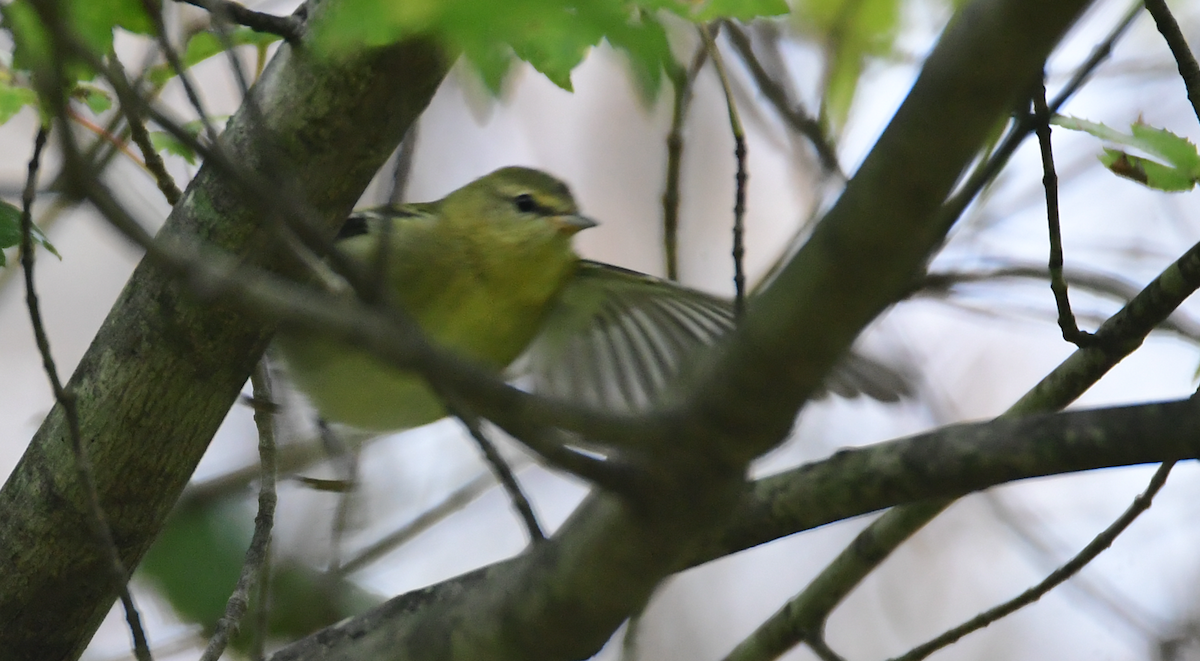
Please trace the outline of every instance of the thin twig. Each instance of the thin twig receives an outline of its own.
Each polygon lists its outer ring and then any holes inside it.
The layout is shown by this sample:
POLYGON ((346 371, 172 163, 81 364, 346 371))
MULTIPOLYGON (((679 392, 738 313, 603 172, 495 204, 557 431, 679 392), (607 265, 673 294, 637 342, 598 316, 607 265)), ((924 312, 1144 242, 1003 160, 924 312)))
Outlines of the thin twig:
POLYGON ((248 608, 250 591, 257 585, 267 583, 268 578, 262 570, 268 559, 277 498, 276 493, 276 470, 274 426, 274 412, 277 408, 272 403, 272 391, 268 372, 264 361, 260 361, 251 375, 254 402, 267 402, 268 406, 255 406, 254 418, 259 436, 258 446, 261 466, 257 513, 254 530, 237 583, 227 602, 225 612, 218 622, 200 661, 217 661, 223 653, 232 634, 236 632, 240 622, 248 608))
POLYGON ((670 77, 674 90, 674 98, 671 128, 667 138, 667 163, 666 182, 662 198, 665 266, 667 280, 678 281, 678 223, 680 199, 680 180, 683 146, 683 127, 692 96, 692 87, 695 79, 708 57, 708 51, 703 42, 695 51, 689 67, 685 70, 672 60, 673 70, 670 77))
POLYGON ((423 513, 407 524, 360 551, 359 555, 342 564, 338 572, 339 577, 352 573, 373 562, 392 550, 406 543, 455 512, 463 508, 493 486, 497 482, 492 472, 486 472, 452 493, 443 501, 423 513))
MULTIPOLYGON (((153 146, 149 133, 136 107, 120 103, 120 108, 126 119, 131 137, 142 153, 145 168, 152 174, 159 189, 172 207, 176 205, 182 196, 182 192, 175 183, 174 179, 166 169, 164 161, 153 146)), ((117 58, 111 58, 110 62, 113 67, 123 71, 123 67, 117 58)))
MULTIPOLYGON (((238 7, 233 3, 227 2, 223 4, 216 4, 209 10, 212 15, 212 23, 213 30, 221 44, 232 69, 241 94, 243 104, 248 101, 250 84, 237 53, 235 44, 231 40, 229 31, 226 22, 233 20, 228 5, 238 7)), ((255 113, 259 112, 256 104, 251 110, 255 113)), ((261 118, 261 114, 256 114, 255 119, 261 118)))
POLYGON ((293 45, 298 44, 303 34, 304 22, 298 15, 282 16, 268 14, 251 10, 240 4, 225 0, 175 0, 202 8, 215 15, 222 14, 232 21, 258 32, 278 35, 293 45))
POLYGON ((390 182, 390 187, 387 199, 388 204, 400 204, 405 200, 408 183, 409 183, 419 128, 419 119, 411 124, 401 142, 396 155, 390 182))
POLYGON ((763 94, 784 120, 794 130, 807 138, 814 148, 821 166, 828 173, 841 172, 836 151, 817 119, 809 115, 801 103, 792 100, 786 88, 769 74, 755 54, 749 37, 743 29, 732 21, 722 21, 730 40, 763 94))
POLYGON ((1165 0, 1145 0, 1145 7, 1155 21, 1158 30, 1169 46, 1176 61, 1179 73, 1185 84, 1188 98, 1198 119, 1200 119, 1200 65, 1190 50, 1179 26, 1167 6, 1165 0))
MULTIPOLYGON (((1153 614, 1135 604, 1120 588, 1106 581, 1101 576, 1080 574, 1063 586, 1077 593, 1082 606, 1095 611, 1102 617, 1106 615, 1129 629, 1140 640, 1156 640, 1170 627, 1153 614)), ((994 491, 990 490, 980 494, 995 519, 1023 542, 1032 562, 1041 565, 1057 566, 1053 541, 1050 527, 1013 509, 1009 503, 994 491)))
POLYGON ((725 94, 731 130, 735 143, 735 156, 737 164, 734 215, 732 256, 734 261, 734 277, 735 293, 734 306, 735 316, 740 318, 745 308, 744 240, 745 192, 747 176, 746 167, 747 150, 744 131, 738 114, 724 63, 708 26, 700 26, 699 30, 714 66, 725 94))
MULTIPOLYGON (((973 170, 964 183, 943 205, 937 231, 948 230, 961 216, 963 212, 985 186, 994 179, 1033 128, 1033 118, 1021 115, 985 161, 973 170)), ((1080 65, 1072 76, 1048 104, 1051 113, 1055 112, 1082 87, 1099 65, 1109 57, 1116 42, 1122 37, 1141 11, 1142 3, 1137 1, 1132 3, 1124 16, 1107 36, 1097 45, 1084 63, 1080 65)))
POLYGON ((251 638, 248 648, 248 654, 252 661, 262 661, 265 656, 264 650, 269 633, 269 620, 271 605, 271 591, 272 569, 271 556, 269 547, 260 569, 256 592, 252 604, 254 608, 253 615, 253 626, 251 630, 251 638))
MULTIPOLYGON (((952 498, 895 507, 873 522, 801 592, 728 655, 725 661, 773 658, 820 631, 826 619, 842 600, 902 543, 952 503, 952 498)), ((1200 244, 1196 244, 1164 271, 1121 310, 1106 321, 1096 333, 1106 335, 1105 351, 1081 348, 1022 397, 1005 415, 1014 415, 1062 408, 1138 346, 1141 340, 1194 290, 1189 276, 1180 272, 1192 269, 1200 256, 1200 244), (1185 288, 1172 284, 1181 281, 1190 283, 1185 288)), ((997 173, 1028 132, 1030 121, 1026 119, 1013 128, 987 161, 978 167, 954 196, 943 205, 939 225, 949 229, 983 186, 997 173)), ((1076 91, 1110 52, 1137 15, 1140 5, 1134 5, 1049 105, 1054 110, 1076 91)))
POLYGON ((202 103, 198 93, 177 52, 171 44, 167 34, 165 24, 162 17, 162 8, 153 0, 142 0, 143 7, 154 24, 156 38, 159 44, 159 48, 180 81, 191 104, 197 113, 209 140, 213 145, 217 144, 218 135, 202 103))
POLYGON ((1053 159, 1049 109, 1047 103, 1044 82, 1039 80, 1033 93, 1034 122, 1039 144, 1043 171, 1043 185, 1045 192, 1049 240, 1049 262, 1050 286, 1054 296, 1058 313, 1058 323, 1064 339, 1080 347, 1087 345, 1093 339, 1090 334, 1080 330, 1070 306, 1067 284, 1063 276, 1063 255, 1058 194, 1058 182, 1053 159))
POLYGON ((98 125, 81 115, 72 108, 68 107, 67 114, 72 120, 89 131, 93 133, 128 157, 132 161, 140 167, 149 171, 147 166, 128 146, 119 136, 114 135, 103 127, 98 125))
POLYGON ((327 422, 322 419, 318 421, 319 434, 327 454, 337 464, 341 476, 339 480, 344 487, 338 490, 338 500, 332 523, 330 545, 330 561, 326 571, 334 575, 338 572, 341 562, 341 548, 344 535, 349 526, 349 519, 354 496, 359 487, 359 461, 357 453, 353 452, 339 434, 330 428, 327 422))
MULTIPOLYGON (((974 272, 966 271, 958 272, 946 271, 927 274, 912 295, 927 295, 933 297, 944 297, 957 285, 1011 279, 1024 279, 1044 281, 1047 275, 1045 269, 1039 266, 1015 263, 1009 266, 974 272)), ((1140 286, 1109 274, 1076 267, 1064 271, 1064 277, 1072 287, 1086 291, 1095 295, 1115 299, 1126 305, 1141 290, 1140 286)), ((1171 332, 1192 343, 1200 344, 1200 324, 1185 313, 1177 310, 1159 325, 1155 330, 1171 332)))
POLYGON ((807 645, 817 657, 823 661, 846 661, 829 646, 822 636, 816 635, 810 637, 805 641, 807 645))
POLYGON ((891 661, 918 661, 968 635, 1034 602, 1075 574, 1111 545, 1120 534, 1143 512, 1149 508, 1154 497, 1164 484, 1175 462, 1169 461, 1162 464, 1143 493, 1136 497, 1123 514, 1074 557, 1035 586, 1013 599, 987 611, 896 658, 891 661))
POLYGON ((533 543, 539 543, 547 539, 536 517, 529 500, 521 488, 508 464, 491 441, 484 435, 478 417, 453 408, 450 413, 458 418, 466 428, 480 449, 493 472, 507 493, 514 508, 522 520, 533 543))
MULTIPOLYGON (((368 291, 369 284, 355 263, 333 248, 328 236, 320 228, 321 224, 310 209, 298 203, 294 196, 279 193, 280 182, 270 180, 258 172, 231 161, 217 143, 206 144, 139 96, 121 71, 115 69, 75 42, 68 41, 65 45, 70 48, 72 53, 103 73, 112 86, 120 102, 141 106, 141 113, 203 158, 206 163, 218 168, 228 176, 230 181, 239 186, 246 199, 266 217, 274 219, 282 218, 304 245, 326 260, 331 268, 359 291, 368 291)), ((130 226, 128 230, 140 235, 141 231, 130 226)), ((132 238, 136 242, 141 243, 141 238, 132 238)), ((247 105, 251 111, 257 106, 247 105)))
POLYGON ((59 377, 42 319, 34 281, 35 249, 32 238, 32 210, 41 155, 49 133, 45 127, 40 127, 35 140, 34 151, 28 166, 28 176, 22 199, 21 230, 21 261, 25 276, 27 306, 37 345, 56 400, 62 409, 67 421, 79 479, 90 511, 89 522, 105 554, 111 579, 117 587, 134 643, 135 654, 139 661, 151 661, 151 656, 139 613, 128 589, 128 574, 114 540, 101 504, 89 461, 82 440, 75 394, 64 387, 59 377))
MULTIPOLYGON (((63 137, 64 160, 70 179, 117 230, 148 251, 146 256, 184 282, 197 295, 205 299, 220 296, 243 311, 261 318, 319 330, 356 342, 400 368, 421 372, 440 393, 451 390, 450 384, 470 391, 473 398, 489 406, 488 417, 552 464, 620 494, 644 487, 646 472, 611 446, 602 451, 603 459, 576 449, 566 430, 588 429, 593 438, 636 444, 655 432, 638 429, 621 417, 519 391, 426 342, 414 322, 399 310, 347 304, 343 297, 322 296, 311 288, 293 284, 213 248, 177 237, 157 242, 93 177, 72 135, 63 137), (512 415, 510 407, 498 405, 499 400, 521 400, 522 415, 512 415)), ((270 204, 281 203, 285 216, 308 221, 312 212, 284 195, 262 193, 273 190, 255 172, 231 162, 220 150, 212 150, 147 103, 142 112, 239 184, 248 196, 270 214, 280 212, 270 204)), ((57 34, 62 49, 106 74, 121 101, 141 102, 126 80, 68 34, 57 34)), ((362 281, 357 266, 336 250, 328 251, 331 266, 341 260, 348 282, 362 281)), ((330 242, 309 222, 297 222, 296 232, 307 231, 326 246, 330 242)))

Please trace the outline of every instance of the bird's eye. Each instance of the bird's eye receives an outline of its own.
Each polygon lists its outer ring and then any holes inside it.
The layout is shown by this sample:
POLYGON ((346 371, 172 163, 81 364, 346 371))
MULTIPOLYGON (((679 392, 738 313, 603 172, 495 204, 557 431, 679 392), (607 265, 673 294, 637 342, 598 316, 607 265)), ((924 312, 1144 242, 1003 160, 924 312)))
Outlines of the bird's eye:
POLYGON ((536 207, 536 203, 531 195, 524 193, 516 196, 513 200, 514 204, 518 211, 524 213, 528 213, 534 211, 536 207))

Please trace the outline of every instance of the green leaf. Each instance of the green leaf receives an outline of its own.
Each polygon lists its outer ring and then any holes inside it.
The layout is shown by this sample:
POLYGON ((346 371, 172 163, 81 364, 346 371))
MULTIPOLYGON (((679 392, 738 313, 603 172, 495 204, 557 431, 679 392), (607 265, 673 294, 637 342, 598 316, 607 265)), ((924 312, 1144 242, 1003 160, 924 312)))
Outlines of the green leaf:
POLYGON ((86 104, 93 113, 97 115, 106 111, 112 107, 113 102, 108 92, 94 85, 86 84, 79 84, 72 92, 72 96, 81 100, 86 104))
POLYGON ((14 86, 5 81, 0 81, 0 125, 7 122, 23 108, 27 105, 37 106, 37 96, 34 91, 26 87, 14 86))
POLYGON ((863 58, 850 55, 843 57, 834 57, 829 64, 830 69, 821 103, 823 120, 836 131, 844 124, 851 108, 863 67, 865 63, 863 58))
MULTIPOLYGON (((401 40, 407 36, 423 32, 435 32, 448 9, 453 5, 464 3, 449 0, 443 3, 436 0, 414 0, 403 2, 393 2, 389 0, 343 0, 329 7, 323 20, 313 26, 313 42, 320 51, 331 53, 387 45, 401 40)), ((484 14, 493 14, 484 7, 484 14)))
MULTIPOLYGON (((6 266, 6 258, 2 251, 17 245, 21 244, 21 220, 22 212, 20 208, 4 200, 0 200, 0 267, 6 266)), ((62 260, 61 256, 42 231, 37 225, 33 224, 31 228, 31 237, 34 242, 43 245, 50 253, 62 260)))
POLYGON ((706 22, 721 18, 728 18, 743 21, 747 21, 761 17, 779 16, 789 13, 789 8, 785 0, 711 0, 700 6, 699 10, 693 13, 692 18, 698 22, 706 22))
POLYGON ((1195 145, 1185 138, 1166 131, 1137 122, 1131 125, 1131 133, 1120 132, 1103 124, 1074 117, 1056 116, 1051 120, 1053 124, 1072 130, 1083 131, 1108 142, 1142 151, 1158 161, 1106 147, 1100 159, 1105 166, 1119 176, 1133 180, 1155 189, 1166 191, 1185 191, 1193 188, 1200 177, 1200 156, 1195 145))
MULTIPOLYGON (((21 210, 8 202, 0 200, 0 251, 10 248, 19 244, 21 236, 20 222, 21 210)), ((0 266, 5 265, 5 256, 0 252, 0 266)))
POLYGON ((889 53, 894 47, 900 20, 900 0, 803 0, 795 4, 796 27, 812 34, 822 42, 826 57, 826 85, 821 102, 823 118, 836 132, 845 121, 856 93, 860 77, 869 59, 889 53))
POLYGON ((66 4, 74 28, 81 38, 97 53, 106 54, 112 50, 113 30, 118 27, 139 34, 154 34, 154 23, 146 13, 142 0, 69 0, 66 4))
POLYGON ((671 56, 662 27, 639 11, 639 7, 653 9, 669 7, 679 13, 692 6, 679 0, 636 3, 626 0, 511 0, 502 4, 484 0, 411 0, 403 3, 390 0, 344 0, 331 7, 324 20, 313 26, 313 41, 318 51, 329 55, 389 44, 415 34, 433 35, 454 51, 461 51, 478 70, 489 88, 497 91, 510 65, 510 54, 515 54, 563 89, 571 90, 570 73, 603 38, 628 55, 645 89, 657 90, 662 63, 671 56))
POLYGON ((175 136, 169 133, 161 131, 150 132, 151 143, 155 150, 184 158, 190 165, 195 165, 197 160, 196 153, 187 145, 178 140, 175 136))
POLYGON ((1 8, 4 26, 11 34, 14 42, 13 55, 13 67, 22 70, 32 70, 50 61, 50 49, 49 36, 33 8, 25 1, 18 0, 1 8))
POLYGON ((599 26, 585 20, 574 24, 565 16, 549 15, 533 28, 512 34, 510 43, 517 56, 528 63, 558 86, 567 91, 573 91, 570 78, 571 71, 583 60, 590 48, 598 44, 604 33, 599 26))
POLYGON ((678 65, 674 61, 665 29, 661 23, 651 14, 643 13, 638 22, 631 24, 624 30, 613 30, 608 33, 607 40, 617 50, 625 54, 642 100, 648 106, 654 102, 661 88, 662 77, 663 73, 678 65))
POLYGON ((1157 157, 1161 158, 1171 165, 1195 175, 1200 175, 1200 156, 1195 145, 1185 138, 1166 130, 1153 127, 1137 122, 1131 126, 1132 135, 1138 140, 1141 149, 1157 157))
POLYGON ((504 80, 511 69, 515 58, 510 48, 497 43, 485 43, 464 45, 464 53, 467 58, 481 78, 485 86, 493 95, 497 96, 501 93, 504 80))
MULTIPOLYGON (((220 38, 212 32, 204 31, 191 36, 180 58, 185 68, 189 68, 213 56, 225 52, 225 45, 220 38)), ((260 33, 244 27, 240 27, 227 33, 228 43, 233 47, 245 45, 265 46, 278 41, 282 38, 273 34, 260 33)), ((177 74, 170 65, 164 63, 153 68, 147 75, 152 84, 163 85, 177 74)))
MULTIPOLYGON (((154 30, 154 23, 146 13, 141 0, 62 0, 56 4, 71 30, 87 48, 102 56, 112 51, 113 30, 119 27, 136 33, 149 34, 154 30)), ((50 42, 49 35, 29 0, 15 0, 2 8, 5 27, 12 33, 14 41, 14 68, 31 71, 43 70, 51 61, 50 42)), ((95 73, 78 60, 68 61, 66 73, 69 82, 91 79, 95 73)))
POLYGON ((1196 184, 1196 176, 1177 168, 1161 164, 1157 162, 1110 148, 1105 148, 1100 160, 1110 170, 1119 176, 1138 182, 1151 188, 1168 192, 1179 192, 1191 190, 1196 184))

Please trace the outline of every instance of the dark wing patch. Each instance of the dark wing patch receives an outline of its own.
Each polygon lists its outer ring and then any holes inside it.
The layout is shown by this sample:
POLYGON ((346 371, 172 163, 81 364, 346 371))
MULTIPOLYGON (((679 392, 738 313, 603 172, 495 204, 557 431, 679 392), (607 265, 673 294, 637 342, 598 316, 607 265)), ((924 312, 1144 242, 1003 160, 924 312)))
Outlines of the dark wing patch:
POLYGON ((342 240, 369 233, 372 228, 372 221, 382 221, 400 218, 407 218, 426 217, 430 216, 432 203, 420 203, 416 204, 391 205, 353 211, 343 224, 335 238, 335 241, 342 240))

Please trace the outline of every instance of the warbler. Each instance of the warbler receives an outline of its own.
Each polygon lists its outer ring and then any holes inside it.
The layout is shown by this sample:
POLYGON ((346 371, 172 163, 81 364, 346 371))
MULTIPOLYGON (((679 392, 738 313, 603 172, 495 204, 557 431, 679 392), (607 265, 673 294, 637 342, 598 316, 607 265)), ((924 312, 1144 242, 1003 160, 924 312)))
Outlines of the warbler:
MULTIPOLYGON (((527 168, 505 167, 480 178, 434 202, 375 208, 352 214, 337 235, 336 246, 348 259, 367 267, 382 254, 386 267, 383 281, 393 301, 407 311, 433 342, 494 370, 524 373, 528 386, 537 391, 616 410, 639 410, 652 405, 674 383, 693 351, 718 341, 735 323, 731 304, 727 301, 651 276, 577 257, 571 245, 574 234, 598 224, 581 213, 567 185, 547 173, 527 168)), ((308 396, 325 419, 369 431, 389 431, 419 426, 447 415, 444 406, 419 375, 392 368, 364 351, 313 332, 282 332, 275 341, 293 383, 308 396)), ((896 401, 910 390, 902 375, 876 362, 852 353, 830 377, 826 388, 847 397, 863 393, 884 401, 896 401)))

